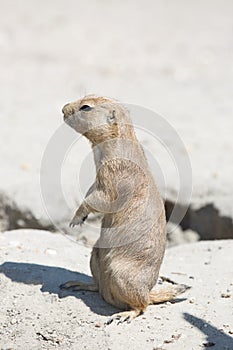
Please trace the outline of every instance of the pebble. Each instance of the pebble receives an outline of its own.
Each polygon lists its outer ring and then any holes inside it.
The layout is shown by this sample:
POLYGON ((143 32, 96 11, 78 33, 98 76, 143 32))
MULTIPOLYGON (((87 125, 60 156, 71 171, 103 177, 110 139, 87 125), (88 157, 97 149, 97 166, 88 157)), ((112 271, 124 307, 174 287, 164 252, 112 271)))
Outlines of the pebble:
POLYGON ((21 219, 19 219, 18 218, 17 223, 19 226, 24 227, 25 223, 25 221, 21 219))
POLYGON ((14 318, 9 322, 13 325, 17 323, 17 320, 14 318))
POLYGON ((211 347, 215 345, 215 343, 213 342, 207 342, 203 343, 203 346, 206 347, 211 347))
POLYGON ((225 328, 229 327, 229 324, 223 324, 224 329, 225 328))
POLYGON ((162 348, 162 345, 158 345, 158 346, 153 348, 153 350, 164 350, 164 348, 162 348))
POLYGON ((49 248, 48 247, 45 251, 45 254, 52 255, 53 256, 57 254, 57 251, 53 249, 49 248))
POLYGON ((222 293, 221 296, 223 298, 231 298, 231 293, 222 293))
POLYGON ((155 316, 154 319, 161 320, 161 317, 155 316))
POLYGON ((176 334, 172 335, 172 339, 177 340, 183 335, 179 333, 180 334, 176 334))
POLYGON ((196 299, 193 297, 192 297, 189 299, 189 303, 193 303, 191 304, 195 303, 196 299))

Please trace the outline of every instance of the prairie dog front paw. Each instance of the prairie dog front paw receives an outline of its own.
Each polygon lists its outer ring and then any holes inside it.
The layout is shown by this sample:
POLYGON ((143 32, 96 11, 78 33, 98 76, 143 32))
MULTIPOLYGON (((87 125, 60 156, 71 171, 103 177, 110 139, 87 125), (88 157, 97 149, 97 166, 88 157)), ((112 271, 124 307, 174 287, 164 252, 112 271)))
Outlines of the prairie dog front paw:
POLYGON ((88 215, 84 216, 79 216, 75 214, 72 220, 69 225, 72 228, 76 226, 77 225, 82 225, 85 221, 87 219, 88 215))

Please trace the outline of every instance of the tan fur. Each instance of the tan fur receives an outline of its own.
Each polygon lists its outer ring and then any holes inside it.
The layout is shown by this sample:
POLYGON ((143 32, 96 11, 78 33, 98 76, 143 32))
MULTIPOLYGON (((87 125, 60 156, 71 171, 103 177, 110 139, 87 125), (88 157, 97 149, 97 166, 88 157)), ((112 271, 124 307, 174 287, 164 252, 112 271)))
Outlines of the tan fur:
MULTIPOLYGON (((119 308, 133 310, 122 316, 122 313, 116 315, 116 319, 128 320, 140 314, 151 303, 173 299, 180 291, 173 286, 173 291, 151 292, 151 288, 155 285, 164 254, 166 237, 165 230, 166 223, 165 218, 164 206, 149 168, 143 151, 135 135, 129 112, 115 100, 109 98, 90 95, 64 106, 63 110, 65 122, 91 141, 93 149, 96 168, 96 180, 89 190, 84 201, 77 210, 71 224, 72 226, 81 224, 91 211, 104 213, 100 237, 93 249, 90 263, 94 281, 89 290, 97 289, 106 301, 119 308), (79 110, 85 105, 90 107, 89 110, 79 110)), ((77 281, 77 289, 86 289, 77 281)), ((69 288, 69 282, 62 287, 69 288)), ((75 282, 71 282, 73 287, 75 282)))

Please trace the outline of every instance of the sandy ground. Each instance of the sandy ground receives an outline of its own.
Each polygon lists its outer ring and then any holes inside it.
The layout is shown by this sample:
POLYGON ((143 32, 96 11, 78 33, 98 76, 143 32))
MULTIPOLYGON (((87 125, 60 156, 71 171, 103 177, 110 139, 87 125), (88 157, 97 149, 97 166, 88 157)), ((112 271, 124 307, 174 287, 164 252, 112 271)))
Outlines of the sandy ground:
POLYGON ((27 230, 17 230, 0 234, 0 286, 1 311, 0 316, 0 349, 5 349, 73 349, 136 349, 195 350, 210 347, 214 350, 233 350, 233 310, 232 306, 233 288, 233 259, 232 255, 233 241, 210 241, 178 246, 167 250, 161 274, 192 287, 177 302, 148 307, 145 313, 130 324, 112 324, 106 327, 105 322, 114 312, 118 311, 103 301, 97 293, 59 291, 59 285, 71 279, 80 279, 85 281, 90 279, 89 262, 90 250, 80 244, 76 244, 60 234, 55 235, 45 231, 27 230))

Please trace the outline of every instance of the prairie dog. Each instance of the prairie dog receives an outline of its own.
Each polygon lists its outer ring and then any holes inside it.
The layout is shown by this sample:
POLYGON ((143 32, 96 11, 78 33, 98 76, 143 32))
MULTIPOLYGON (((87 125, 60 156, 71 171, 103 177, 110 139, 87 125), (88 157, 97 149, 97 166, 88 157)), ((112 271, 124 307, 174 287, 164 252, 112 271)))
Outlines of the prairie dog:
POLYGON ((76 281, 71 281, 64 284, 60 288, 71 288, 75 290, 83 290, 98 291, 107 302, 125 311, 113 315, 108 322, 109 323, 116 319, 120 322, 129 321, 141 314, 148 305, 173 299, 186 289, 182 284, 151 291, 157 280, 165 249, 166 237, 166 223, 164 206, 152 175, 142 148, 136 137, 128 110, 114 99, 89 95, 79 100, 63 106, 64 121, 77 131, 89 139, 92 145, 96 169, 96 181, 90 188, 83 202, 77 210, 71 222, 71 226, 82 224, 90 212, 101 212, 103 216, 100 237, 92 251, 90 265, 94 280, 94 284, 86 284, 76 281))

